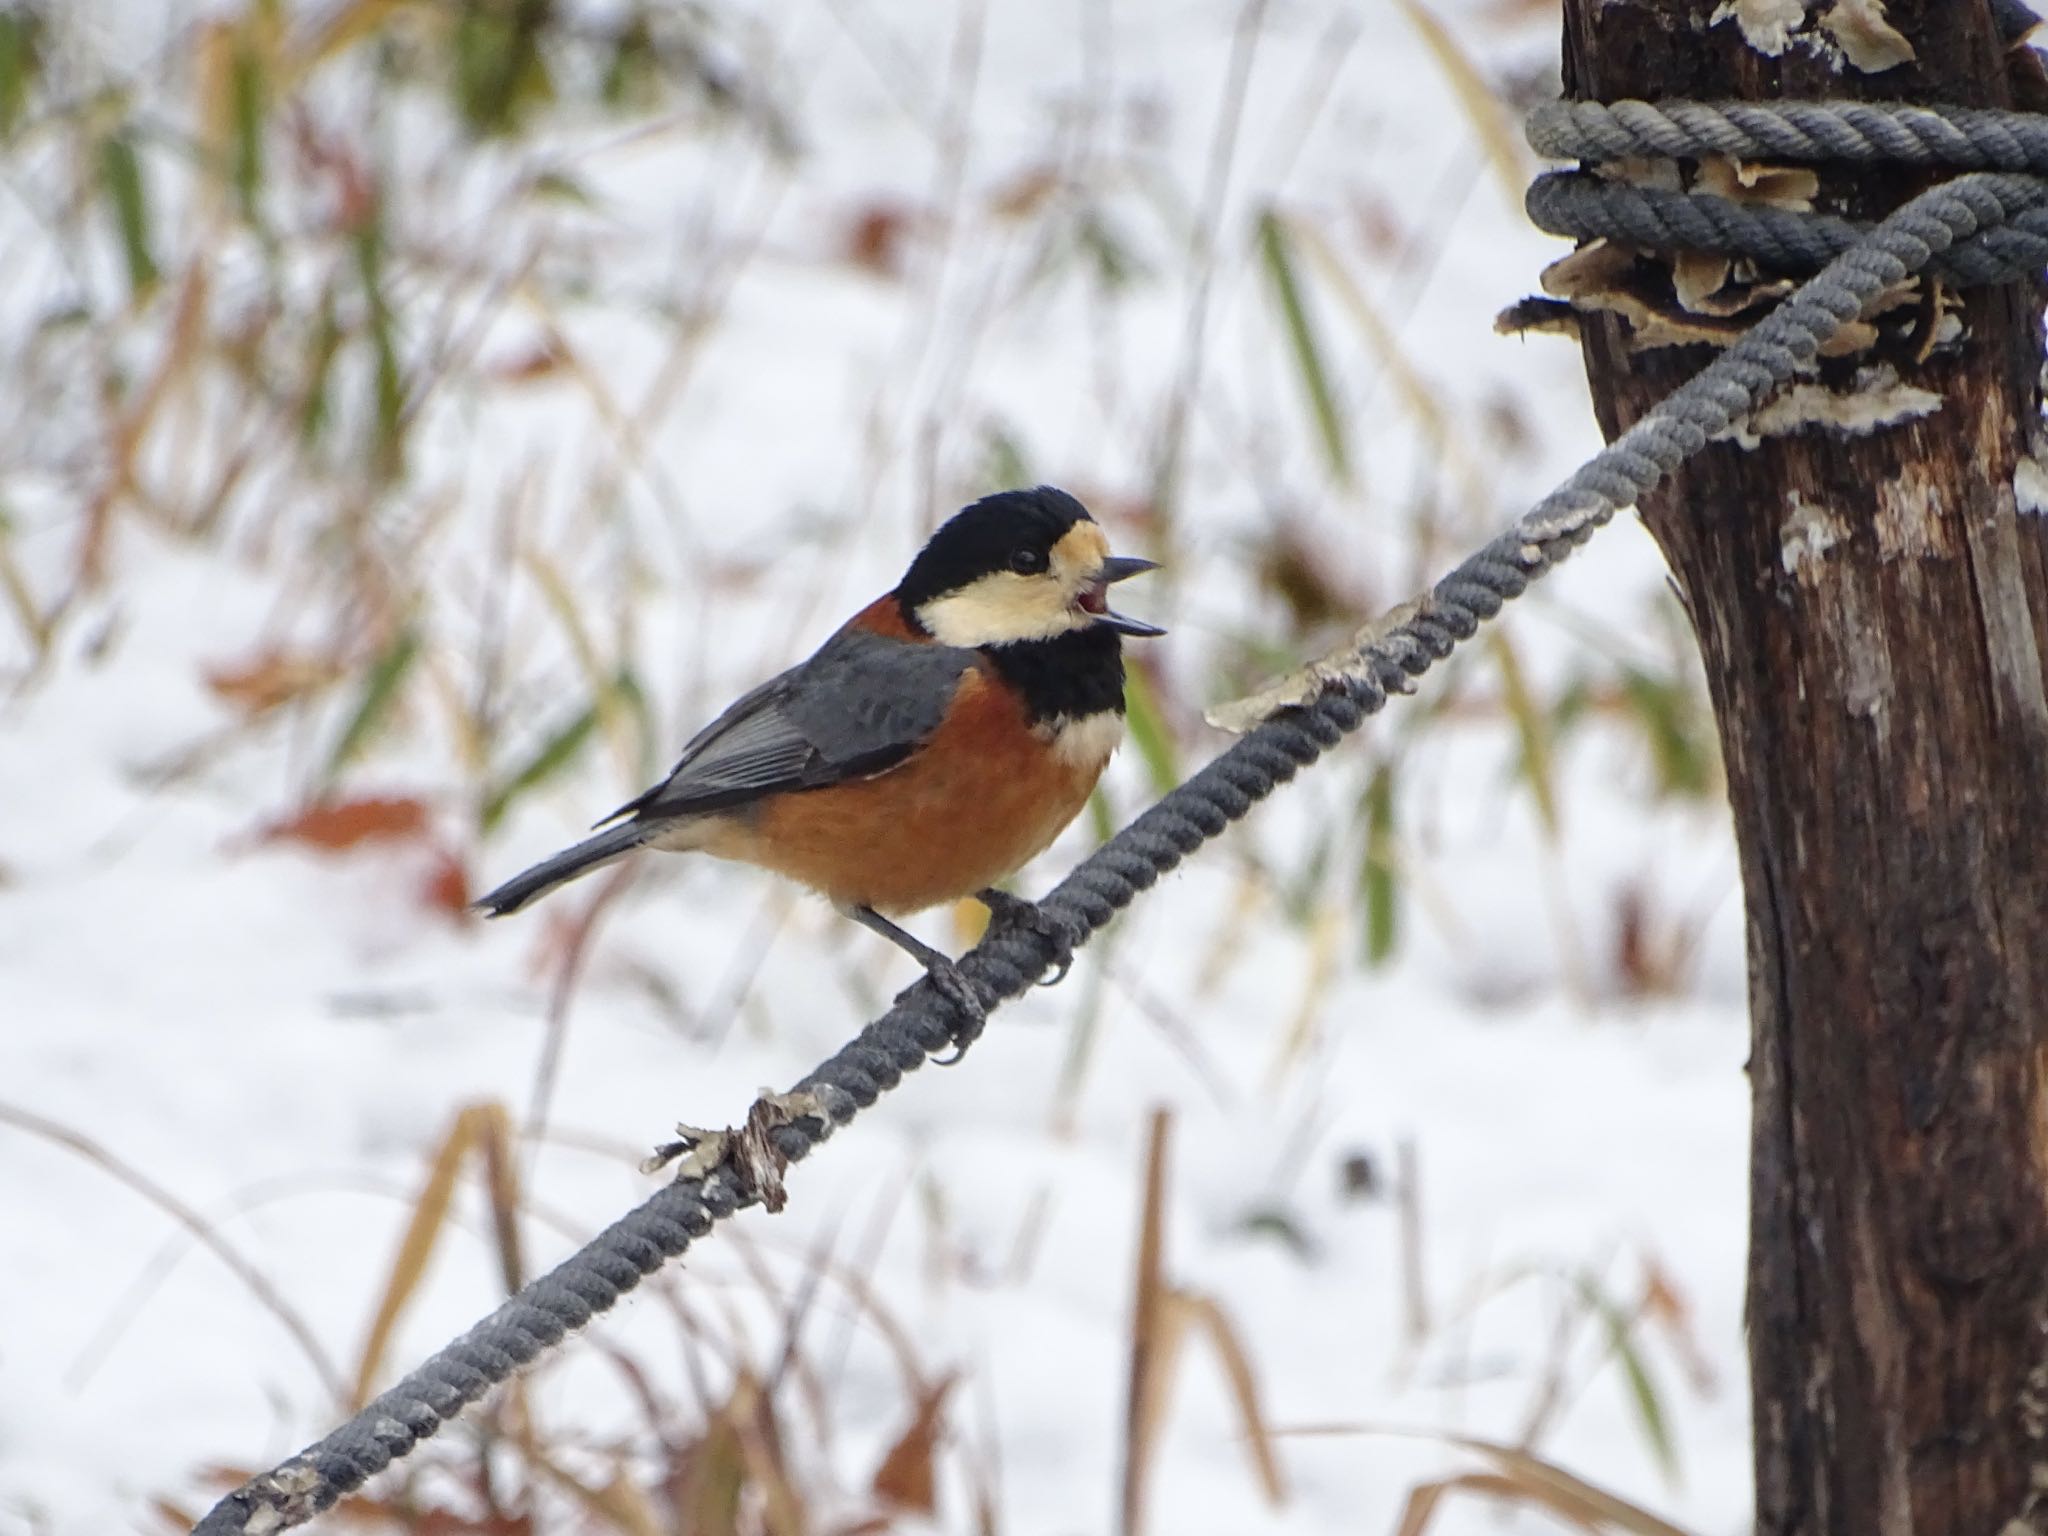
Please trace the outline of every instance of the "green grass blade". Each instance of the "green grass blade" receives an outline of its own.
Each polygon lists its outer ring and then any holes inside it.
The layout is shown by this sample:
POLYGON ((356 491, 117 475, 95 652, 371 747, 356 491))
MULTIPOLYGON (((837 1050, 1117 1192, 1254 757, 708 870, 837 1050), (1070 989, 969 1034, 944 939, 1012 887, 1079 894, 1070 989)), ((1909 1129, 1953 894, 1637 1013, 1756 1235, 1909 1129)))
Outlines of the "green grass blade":
POLYGON ((1692 694, 1683 684, 1630 667, 1623 671, 1622 690, 1649 745, 1660 793, 1691 799, 1705 798, 1715 789, 1715 749, 1692 694))
POLYGON ((356 757, 384 725, 401 695, 402 687, 419 655, 421 644, 419 633, 409 625, 394 638, 372 665, 357 703, 326 764, 325 777, 329 783, 356 757))
POLYGON ((253 226, 261 226, 260 203, 264 174, 264 124, 268 103, 268 86, 264 63, 256 49, 245 41, 234 49, 231 64, 230 81, 233 140, 230 176, 243 216, 253 226))
POLYGON ((1500 670, 1505 705, 1520 742, 1522 768, 1534 798, 1540 823, 1547 837, 1554 842, 1559 836, 1561 825, 1555 777, 1555 762, 1549 718, 1535 699, 1520 663, 1519 655, 1504 631, 1494 630, 1489 644, 1500 670))
POLYGON ((10 138, 23 117, 38 68, 37 28, 38 20, 32 13, 0 10, 0 139, 10 138))
POLYGON ((503 5, 472 0, 461 7, 452 37, 454 77, 452 82, 457 109, 471 130, 482 138, 504 134, 519 127, 528 109, 553 101, 555 92, 540 43, 552 20, 552 0, 511 0, 503 5))
POLYGON ((1108 842, 1118 829, 1117 817, 1100 782, 1089 797, 1088 812, 1090 829, 1098 844, 1108 842))
POLYGON ((1344 424, 1338 409, 1318 335, 1310 319, 1287 226, 1270 207, 1260 214, 1257 232, 1260 259, 1271 285, 1328 464, 1340 483, 1349 484, 1352 479, 1351 459, 1344 424))
POLYGON ((160 270, 152 251, 151 216, 142 172, 132 136, 124 129, 108 135, 100 144, 100 174, 102 187, 114 215, 133 296, 139 300, 146 297, 160 279, 160 270))
POLYGON ((1133 666, 1126 675, 1126 721, 1129 738, 1145 765, 1154 791, 1162 796, 1177 786, 1182 778, 1176 744, 1159 708, 1157 698, 1144 672, 1133 666))
POLYGON ((300 400, 298 428, 301 443, 310 449, 322 438, 332 415, 330 393, 334 364, 344 341, 331 285, 323 295, 318 318, 306 359, 306 374, 300 400))
POLYGON ((1664 1475, 1675 1482, 1679 1474, 1678 1455, 1660 1397, 1632 1337, 1632 1317, 1605 1294, 1591 1275, 1579 1275, 1576 1286, 1584 1303, 1599 1317, 1607 1333, 1609 1346, 1622 1367, 1629 1393, 1646 1439, 1664 1475))
POLYGON ((1361 891, 1365 908, 1365 946, 1367 963, 1378 967, 1393 956, 1399 937, 1399 885, 1394 849, 1395 775, 1392 766, 1383 764, 1374 771, 1364 798, 1367 845, 1361 873, 1361 891))
POLYGON ((486 795, 480 814, 480 828, 486 836, 496 828, 513 805, 521 796, 555 776, 575 760, 590 739, 599 718, 599 705, 594 701, 546 739, 523 765, 501 784, 486 795))
POLYGON ((631 725, 631 752, 635 778, 652 779, 660 765, 655 755, 658 739, 653 715, 647 696, 633 667, 628 663, 621 668, 605 701, 608 710, 622 714, 631 725))
POLYGON ((373 383, 375 435, 375 461, 382 475, 395 480, 403 470, 404 394, 393 315, 385 289, 383 214, 380 208, 364 221, 356 236, 356 262, 368 313, 369 337, 374 357, 373 383))

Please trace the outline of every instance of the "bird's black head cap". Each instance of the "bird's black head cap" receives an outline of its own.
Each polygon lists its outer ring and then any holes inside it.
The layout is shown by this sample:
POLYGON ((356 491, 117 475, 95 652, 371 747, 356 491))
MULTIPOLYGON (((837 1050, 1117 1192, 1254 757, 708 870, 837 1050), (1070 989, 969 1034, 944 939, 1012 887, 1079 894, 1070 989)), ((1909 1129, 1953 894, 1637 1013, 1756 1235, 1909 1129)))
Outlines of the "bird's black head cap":
POLYGON ((1094 521, 1086 508, 1072 495, 1048 485, 1030 489, 1000 492, 975 501, 948 520, 933 535, 911 565, 894 594, 907 621, 916 624, 916 610, 929 601, 962 588, 991 573, 1008 570, 1044 570, 1054 544, 1077 523, 1094 521))

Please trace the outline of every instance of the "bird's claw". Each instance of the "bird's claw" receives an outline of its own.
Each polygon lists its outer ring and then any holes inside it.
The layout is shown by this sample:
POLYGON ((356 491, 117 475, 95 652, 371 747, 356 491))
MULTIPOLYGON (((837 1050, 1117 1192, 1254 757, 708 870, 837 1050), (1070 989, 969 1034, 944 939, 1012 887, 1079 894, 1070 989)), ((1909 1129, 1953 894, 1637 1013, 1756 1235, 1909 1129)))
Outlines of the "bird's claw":
POLYGON ((962 1059, 968 1046, 979 1036, 986 1022, 988 1008, 972 984, 952 960, 939 956, 928 963, 927 980, 943 999, 953 1007, 958 1022, 951 1033, 953 1049, 947 1056, 931 1058, 936 1066, 952 1066, 962 1059))
POLYGON ((1007 927, 1027 930, 1049 941, 1054 947, 1050 975, 1039 977, 1036 984, 1049 987, 1059 984, 1069 974, 1074 960, 1072 935, 1037 903, 994 888, 977 892, 977 898, 989 909, 992 927, 1007 927))

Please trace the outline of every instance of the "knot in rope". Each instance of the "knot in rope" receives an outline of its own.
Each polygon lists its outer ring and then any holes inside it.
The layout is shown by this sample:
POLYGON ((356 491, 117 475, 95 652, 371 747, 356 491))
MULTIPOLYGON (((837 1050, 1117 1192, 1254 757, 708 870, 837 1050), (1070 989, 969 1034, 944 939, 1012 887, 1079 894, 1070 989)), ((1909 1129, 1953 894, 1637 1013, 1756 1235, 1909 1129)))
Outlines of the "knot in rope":
MULTIPOLYGON (((2048 208, 2036 178, 2048 170, 2048 118, 1988 110, 1858 103, 1624 103, 1554 103, 1536 109, 1525 124, 1529 144, 1548 158, 1581 160, 1588 167, 1646 158, 1696 160, 1712 157, 1777 164, 1896 164, 1956 172, 1944 188, 1972 209, 1976 227, 1938 234, 1922 269, 1960 287, 2002 283, 2048 267, 2048 208)), ((1531 220, 1547 232, 1581 240, 1601 239, 1661 252, 1693 251, 1750 258, 1769 271, 1804 278, 1868 239, 1875 226, 1814 211, 1739 200, 1696 188, 1685 191, 1640 184, 1590 170, 1548 172, 1534 180, 1524 202, 1531 220)))

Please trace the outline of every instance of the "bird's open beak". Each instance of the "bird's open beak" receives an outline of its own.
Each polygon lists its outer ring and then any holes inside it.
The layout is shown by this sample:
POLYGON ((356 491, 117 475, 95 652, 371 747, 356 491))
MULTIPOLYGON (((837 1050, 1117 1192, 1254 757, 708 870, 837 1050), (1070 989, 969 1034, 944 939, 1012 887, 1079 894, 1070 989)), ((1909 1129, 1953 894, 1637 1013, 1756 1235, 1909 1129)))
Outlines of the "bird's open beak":
POLYGON ((1112 584, 1126 580, 1157 568, 1156 562, 1134 557, 1110 557, 1104 561, 1099 576, 1082 595, 1081 606, 1095 616, 1098 624, 1119 633, 1136 637, 1155 637, 1167 633, 1163 628, 1116 613, 1107 607, 1107 588, 1112 584))

